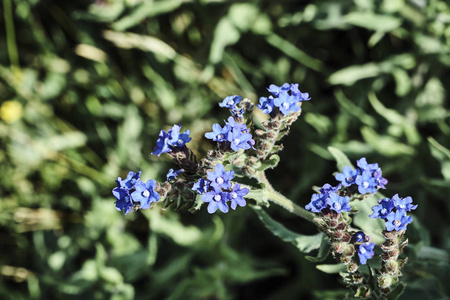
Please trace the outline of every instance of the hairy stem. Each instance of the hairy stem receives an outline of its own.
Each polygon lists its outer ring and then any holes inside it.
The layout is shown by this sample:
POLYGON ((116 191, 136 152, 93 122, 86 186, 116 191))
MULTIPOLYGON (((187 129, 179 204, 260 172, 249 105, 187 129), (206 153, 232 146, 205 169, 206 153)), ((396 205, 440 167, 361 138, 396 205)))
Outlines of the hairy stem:
POLYGON ((283 195, 279 193, 275 190, 267 179, 264 172, 257 173, 258 180, 265 185, 266 190, 266 194, 269 200, 274 203, 282 207, 288 211, 308 221, 313 222, 315 215, 312 213, 297 205, 283 195))

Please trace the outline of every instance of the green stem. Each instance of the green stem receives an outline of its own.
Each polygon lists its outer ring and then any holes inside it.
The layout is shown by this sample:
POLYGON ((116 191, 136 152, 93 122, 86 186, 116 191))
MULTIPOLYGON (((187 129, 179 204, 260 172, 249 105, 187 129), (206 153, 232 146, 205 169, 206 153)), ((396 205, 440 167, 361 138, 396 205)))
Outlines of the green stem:
POLYGON ((292 202, 292 201, 276 191, 275 190, 267 179, 264 172, 257 173, 258 180, 265 185, 266 191, 265 190, 266 195, 270 201, 282 207, 288 211, 308 221, 312 222, 315 217, 314 214, 299 206, 292 202))
POLYGON ((12 5, 11 0, 4 0, 3 4, 4 10, 5 25, 6 29, 7 44, 8 52, 10 60, 11 68, 14 72, 16 70, 20 72, 19 59, 18 51, 17 49, 15 32, 13 18, 12 5))

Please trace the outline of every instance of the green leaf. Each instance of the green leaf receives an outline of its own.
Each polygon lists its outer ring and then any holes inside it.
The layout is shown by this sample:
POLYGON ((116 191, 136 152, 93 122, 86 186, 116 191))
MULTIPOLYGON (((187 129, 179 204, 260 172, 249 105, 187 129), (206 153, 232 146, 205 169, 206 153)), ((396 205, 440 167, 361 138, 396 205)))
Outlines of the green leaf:
POLYGON ((249 188, 249 193, 244 197, 254 199, 257 203, 258 205, 267 207, 269 206, 269 202, 265 192, 264 193, 264 188, 262 189, 256 189, 248 187, 246 188, 249 188))
POLYGON ((373 213, 372 208, 374 205, 378 205, 378 200, 384 198, 383 194, 378 193, 368 198, 364 199, 360 201, 352 201, 351 206, 359 210, 359 213, 355 214, 353 218, 353 224, 358 227, 367 235, 371 237, 371 241, 377 244, 383 243, 385 239, 381 232, 385 229, 385 223, 382 219, 378 218, 375 219, 368 216, 373 213))
POLYGON ((152 1, 144 2, 140 5, 137 5, 132 12, 116 22, 111 25, 116 30, 123 31, 129 28, 137 25, 147 18, 170 12, 182 5, 183 1, 179 0, 167 0, 163 1, 152 1))
POLYGON ((390 136, 383 135, 379 135, 374 129, 368 127, 364 127, 361 129, 361 133, 365 141, 371 146, 378 152, 386 156, 394 156, 413 155, 416 150, 412 147, 401 142, 397 142, 396 139, 390 136))
POLYGON ((259 171, 263 171, 270 168, 271 169, 275 168, 278 164, 280 160, 280 158, 278 155, 274 154, 270 156, 269 159, 265 160, 266 161, 261 162, 261 166, 260 166, 255 170, 259 171))
POLYGON ((259 206, 250 206, 255 212, 264 225, 276 236, 282 239, 283 241, 292 243, 295 246, 303 253, 308 253, 316 249, 320 248, 323 241, 323 234, 321 233, 311 236, 302 235, 291 231, 278 222, 274 220, 259 206))
POLYGON ((399 298, 402 294, 405 288, 406 284, 402 282, 401 282, 387 295, 387 299, 390 300, 395 300, 399 298))
POLYGON ((375 14, 371 12, 352 12, 346 15, 342 18, 349 24, 350 24, 365 28, 370 30, 386 32, 386 31, 390 31, 397 28, 401 26, 401 20, 397 18, 392 16, 386 15, 375 14))
POLYGON ((312 262, 321 262, 325 260, 328 256, 330 252, 330 243, 328 242, 328 238, 324 235, 323 234, 323 239, 317 255, 316 257, 310 256, 305 256, 306 259, 312 262))
POLYGON ((330 146, 329 145, 328 150, 332 155, 335 159, 337 163, 337 168, 341 173, 344 167, 345 166, 349 166, 354 169, 354 167, 348 158, 342 151, 337 148, 330 146))
POLYGON ((316 268, 323 272, 330 274, 336 274, 342 272, 346 270, 346 266, 343 264, 326 264, 322 265, 317 265, 316 268))
POLYGON ((345 68, 335 72, 335 73, 331 74, 328 80, 331 84, 336 85, 341 84, 349 86, 362 79, 374 77, 378 76, 381 72, 380 66, 374 63, 369 63, 364 65, 356 65, 345 68))

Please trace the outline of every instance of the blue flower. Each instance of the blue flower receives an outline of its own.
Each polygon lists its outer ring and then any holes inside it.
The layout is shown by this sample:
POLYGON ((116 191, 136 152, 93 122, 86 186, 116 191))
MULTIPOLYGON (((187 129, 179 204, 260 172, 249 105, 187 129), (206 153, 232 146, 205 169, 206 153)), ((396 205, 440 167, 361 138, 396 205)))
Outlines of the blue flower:
POLYGON ((239 151, 237 150, 242 149, 246 150, 251 148, 254 143, 252 136, 250 133, 242 132, 239 130, 234 130, 234 129, 229 133, 228 138, 229 143, 230 141, 230 147, 235 151, 239 151))
POLYGON ((361 174, 365 172, 365 171, 369 173, 375 180, 375 186, 380 188, 385 189, 385 185, 388 183, 387 179, 383 178, 382 175, 382 171, 378 164, 377 163, 369 164, 367 162, 366 158, 364 157, 356 161, 359 168, 361 174))
POLYGON ((205 133, 205 137, 214 141, 219 142, 223 142, 228 140, 228 133, 230 132, 231 128, 231 126, 227 124, 222 128, 219 124, 218 125, 217 123, 212 126, 213 131, 205 133))
POLYGON ((372 173, 378 170, 379 168, 378 164, 376 163, 372 164, 368 164, 366 159, 367 158, 363 157, 356 161, 357 162, 357 166, 361 169, 361 171, 365 170, 369 170, 372 173))
POLYGON ((220 191, 213 190, 213 191, 206 193, 202 194, 201 198, 205 203, 209 203, 208 207, 207 209, 210 214, 214 213, 218 209, 224 213, 226 213, 230 210, 226 202, 229 200, 229 193, 220 191))
POLYGON ((256 105, 260 109, 261 109, 264 114, 268 114, 272 112, 273 111, 274 103, 274 98, 271 96, 267 97, 269 98, 263 97, 262 96, 259 100, 260 103, 256 105))
POLYGON ((141 171, 135 172, 130 171, 127 176, 127 178, 122 180, 121 176, 120 178, 119 176, 116 180, 118 187, 121 187, 126 189, 129 190, 133 189, 136 183, 140 178, 141 171))
POLYGON ((375 178, 373 178, 371 173, 367 170, 363 170, 362 175, 357 176, 355 182, 358 186, 358 192, 363 195, 367 193, 374 194, 377 190, 376 185, 377 187, 377 182, 375 178))
POLYGON ((215 171, 208 171, 207 173, 207 177, 210 182, 211 182, 210 185, 217 191, 221 191, 222 188, 227 189, 231 188, 231 184, 230 180, 234 178, 234 171, 227 171, 225 172, 224 166, 221 164, 217 164, 215 167, 215 171))
POLYGON ((243 197, 249 193, 249 189, 245 188, 242 188, 241 190, 240 184, 235 184, 233 187, 232 191, 229 194, 229 199, 231 202, 231 207, 234 211, 238 205, 242 207, 246 205, 246 202, 244 198, 243 197))
POLYGON ((266 89, 276 97, 278 97, 280 93, 284 92, 288 92, 290 90, 291 86, 290 84, 286 83, 283 84, 283 85, 279 87, 273 84, 272 84, 266 89))
POLYGON ((180 148, 184 147, 186 143, 188 143, 191 139, 189 136, 191 130, 187 130, 180 134, 181 125, 175 125, 167 132, 161 129, 157 143, 154 149, 154 152, 150 153, 153 155, 158 154, 159 157, 163 153, 167 153, 172 152, 176 148, 180 148))
POLYGON ((154 152, 150 153, 153 155, 157 154, 159 156, 163 153, 168 153, 172 150, 171 149, 168 144, 168 142, 169 134, 163 130, 161 130, 159 134, 159 137, 156 143, 158 143, 157 144, 154 149, 154 152))
POLYGON ((405 211, 401 210, 397 210, 396 212, 392 212, 387 215, 385 224, 388 231, 397 231, 406 230, 406 226, 413 221, 412 217, 406 215, 405 211))
POLYGON ((233 117, 229 117, 226 122, 226 124, 230 126, 232 131, 238 131, 248 133, 249 131, 249 130, 246 126, 246 124, 236 122, 236 121, 233 117))
POLYGON ((347 196, 343 197, 340 196, 336 193, 330 193, 328 198, 327 199, 327 203, 330 207, 330 209, 335 211, 336 213, 340 213, 343 211, 347 212, 351 210, 353 208, 348 204, 350 200, 351 199, 347 196))
POLYGON ((397 195, 399 194, 395 194, 392 198, 392 200, 396 209, 399 210, 403 210, 404 212, 408 212, 416 209, 418 205, 412 205, 412 198, 408 196, 409 197, 401 198, 397 195))
POLYGON ((326 193, 323 193, 319 194, 314 194, 312 195, 310 203, 305 206, 306 209, 311 211, 317 213, 321 211, 325 208, 327 207, 327 202, 328 194, 326 193))
POLYGON ((234 96, 229 96, 224 99, 223 100, 219 105, 220 107, 224 107, 234 110, 236 106, 242 99, 242 97, 237 95, 232 95, 234 96))
POLYGON ((180 173, 184 172, 184 169, 180 169, 176 171, 175 171, 172 169, 171 168, 166 176, 167 180, 167 181, 175 179, 180 173))
POLYGON ((179 125, 175 125, 169 130, 168 135, 169 135, 168 144, 173 147, 180 148, 182 147, 191 140, 190 136, 189 138, 190 130, 186 130, 186 131, 180 134, 181 124, 179 125))
POLYGON ((212 183, 208 180, 203 178, 201 178, 193 185, 192 190, 196 191, 198 194, 202 194, 208 191, 210 187, 210 183, 212 183))
POLYGON ((284 92, 279 93, 279 97, 274 99, 274 105, 279 108, 279 109, 284 115, 288 115, 291 112, 297 112, 301 110, 300 106, 296 104, 298 103, 298 102, 296 97, 288 95, 288 93, 284 92))
POLYGON ((385 219, 389 213, 393 210, 394 206, 394 201, 389 198, 385 198, 378 201, 379 205, 374 206, 372 207, 373 213, 368 217, 375 218, 380 218, 385 219))
POLYGON ((359 244, 358 251, 358 256, 361 264, 364 265, 367 263, 367 259, 371 259, 374 255, 374 251, 373 250, 375 246, 375 243, 368 242, 360 245, 359 244))
POLYGON ((156 186, 156 181, 152 179, 150 179, 145 183, 141 181, 137 182, 135 187, 136 189, 131 195, 134 201, 139 202, 140 202, 141 209, 146 209, 150 207, 151 202, 157 202, 161 196, 154 190, 156 186))
POLYGON ((115 203, 116 204, 116 208, 118 211, 122 211, 122 209, 125 213, 125 215, 129 213, 134 205, 133 203, 128 189, 120 187, 117 187, 113 189, 112 193, 117 200, 115 203))
POLYGON ((353 240, 354 238, 355 242, 364 242, 366 239, 366 235, 361 231, 356 232, 353 236, 353 240))
POLYGON ((298 84, 291 84, 290 88, 291 92, 291 95, 295 97, 297 100, 297 102, 303 101, 307 101, 311 99, 309 96, 309 93, 301 93, 301 92, 298 87, 298 84))
POLYGON ((359 170, 352 170, 350 166, 345 166, 343 169, 343 173, 340 173, 334 176, 337 181, 340 181, 343 186, 346 187, 347 187, 355 183, 356 178, 359 174, 359 170))
POLYGON ((341 189, 341 184, 339 184, 335 187, 331 186, 330 184, 326 183, 319 190, 320 193, 323 194, 327 193, 327 194, 332 192, 336 192, 341 189))

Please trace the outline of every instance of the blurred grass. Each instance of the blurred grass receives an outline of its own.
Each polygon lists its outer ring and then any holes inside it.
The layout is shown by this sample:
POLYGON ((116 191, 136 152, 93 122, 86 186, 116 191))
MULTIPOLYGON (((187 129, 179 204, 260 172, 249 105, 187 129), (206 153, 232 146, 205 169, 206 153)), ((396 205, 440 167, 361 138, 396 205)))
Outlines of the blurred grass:
MULTIPOLYGON (((116 177, 125 175, 128 170, 143 170, 142 178, 162 179, 172 164, 167 158, 150 157, 159 131, 179 122, 192 131, 191 148, 201 155, 213 146, 202 138, 212 124, 228 116, 216 104, 226 96, 238 93, 253 100, 268 94, 265 89, 270 83, 299 82, 301 89, 310 93, 313 100, 303 106, 304 113, 285 140, 280 165, 268 175, 275 187, 303 206, 309 201, 312 186, 332 181, 331 173, 337 170, 327 146, 339 148, 353 161, 362 156, 380 164, 389 183, 386 195, 412 196, 419 205, 415 218, 418 223, 409 230, 411 262, 405 270, 403 278, 412 284, 406 294, 410 299, 436 299, 448 296, 448 270, 450 191, 450 117, 448 96, 450 57, 450 5, 445 1, 384 0, 281 2, 168 1, 102 0, 94 1, 4 0, 0 23, 0 299, 254 299, 342 298, 342 289, 337 276, 321 273, 289 244, 284 244, 268 232, 248 208, 224 215, 210 216, 204 210, 195 215, 155 210, 124 216, 116 211, 111 193, 116 177), (426 255, 427 247, 445 252, 443 256, 426 255)), ((270 208, 271 214, 295 232, 313 234, 316 229, 275 208, 270 208)))

